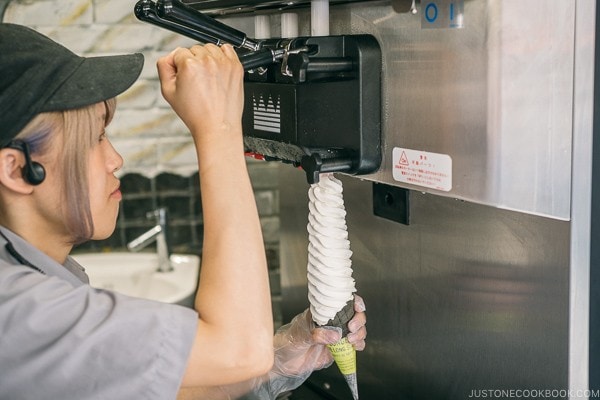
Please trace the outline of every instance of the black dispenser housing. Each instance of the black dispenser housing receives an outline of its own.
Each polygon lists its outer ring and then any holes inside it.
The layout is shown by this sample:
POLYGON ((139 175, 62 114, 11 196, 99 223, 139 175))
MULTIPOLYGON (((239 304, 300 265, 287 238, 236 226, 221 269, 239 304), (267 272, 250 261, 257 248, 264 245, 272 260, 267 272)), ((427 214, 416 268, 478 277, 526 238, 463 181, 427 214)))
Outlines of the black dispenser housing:
POLYGON ((288 49, 287 55, 281 61, 264 68, 247 71, 245 81, 245 105, 243 121, 246 148, 249 152, 261 154, 268 160, 275 159, 301 166, 306 172, 309 183, 317 182, 319 172, 342 172, 350 174, 366 174, 378 169, 381 158, 381 55, 379 46, 374 37, 367 35, 302 37, 284 41, 275 39, 264 41, 261 46, 288 49))
POLYGON ((353 175, 360 175, 377 171, 381 161, 381 51, 377 41, 372 35, 353 35, 257 40, 249 38, 244 33, 201 13, 178 0, 139 0, 134 7, 134 13, 141 20, 205 42, 217 44, 230 43, 237 47, 238 54, 246 72, 245 81, 245 106, 243 116, 244 139, 247 154, 267 160, 278 160, 301 167, 306 171, 308 183, 318 182, 320 173, 341 172, 353 175))

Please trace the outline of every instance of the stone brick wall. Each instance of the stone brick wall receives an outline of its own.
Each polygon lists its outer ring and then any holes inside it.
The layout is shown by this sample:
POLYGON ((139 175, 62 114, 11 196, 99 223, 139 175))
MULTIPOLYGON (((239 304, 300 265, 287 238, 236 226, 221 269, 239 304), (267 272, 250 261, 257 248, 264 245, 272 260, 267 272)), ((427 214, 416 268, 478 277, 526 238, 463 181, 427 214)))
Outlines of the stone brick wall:
MULTIPOLYGON (((199 195, 196 158, 189 132, 161 96, 155 64, 158 58, 178 46, 191 46, 192 40, 137 20, 133 14, 134 0, 0 0, 0 11, 4 9, 3 21, 29 26, 45 34, 79 54, 89 56, 139 52, 144 54, 146 61, 141 77, 133 87, 118 98, 117 114, 107 131, 115 148, 122 154, 125 164, 121 172, 123 199, 117 229, 112 237, 105 241, 81 246, 77 251, 122 249, 126 243, 153 224, 145 218, 145 213, 160 206, 167 206, 171 215, 170 227, 175 252, 201 252, 202 236, 202 218, 199 195)), ((277 186, 277 165, 248 159, 248 164, 262 223, 270 270, 276 323, 280 317, 277 305, 280 299, 278 234, 279 230, 279 210, 277 186)), ((247 18, 229 18, 227 23, 252 34, 252 20, 247 18)))

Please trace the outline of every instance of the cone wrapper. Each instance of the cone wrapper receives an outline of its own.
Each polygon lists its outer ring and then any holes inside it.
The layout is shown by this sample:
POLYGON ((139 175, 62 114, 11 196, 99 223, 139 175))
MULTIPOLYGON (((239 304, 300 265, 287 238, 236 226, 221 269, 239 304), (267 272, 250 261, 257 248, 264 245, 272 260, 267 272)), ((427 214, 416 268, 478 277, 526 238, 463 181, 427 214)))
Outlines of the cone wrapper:
POLYGON ((354 301, 350 300, 336 315, 333 319, 327 322, 326 326, 338 327, 342 329, 342 339, 335 343, 327 346, 333 357, 336 364, 343 375, 352 393, 354 400, 358 400, 358 396, 356 360, 356 351, 353 345, 350 344, 346 336, 349 332, 347 325, 354 314, 354 301))
POLYGON ((340 371, 343 375, 352 393, 354 400, 358 400, 357 378, 356 367, 356 351, 353 345, 348 342, 347 337, 343 337, 341 340, 333 344, 327 346, 329 349, 340 371))

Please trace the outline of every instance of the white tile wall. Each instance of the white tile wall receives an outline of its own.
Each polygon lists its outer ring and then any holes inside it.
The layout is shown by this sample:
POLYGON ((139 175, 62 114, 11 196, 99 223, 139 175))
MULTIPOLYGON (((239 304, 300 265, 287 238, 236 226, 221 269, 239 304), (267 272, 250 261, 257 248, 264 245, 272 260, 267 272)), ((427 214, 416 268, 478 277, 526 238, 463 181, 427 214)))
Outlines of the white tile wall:
POLYGON ((114 145, 126 162, 120 174, 135 172, 151 176, 163 172, 189 174, 198 169, 191 139, 186 128, 161 96, 156 67, 158 58, 179 46, 188 47, 194 44, 192 40, 171 32, 137 20, 133 13, 136 0, 12 0, 5 11, 3 21, 27 25, 50 37, 78 54, 92 56, 141 52, 145 57, 145 65, 139 80, 126 92, 119 97, 117 113, 108 131, 114 145), (159 138, 161 145, 156 145, 159 138))
POLYGON ((31 26, 36 25, 54 25, 89 24, 93 24, 93 0, 47 0, 27 1, 21 0, 11 2, 5 13, 5 21, 31 26))

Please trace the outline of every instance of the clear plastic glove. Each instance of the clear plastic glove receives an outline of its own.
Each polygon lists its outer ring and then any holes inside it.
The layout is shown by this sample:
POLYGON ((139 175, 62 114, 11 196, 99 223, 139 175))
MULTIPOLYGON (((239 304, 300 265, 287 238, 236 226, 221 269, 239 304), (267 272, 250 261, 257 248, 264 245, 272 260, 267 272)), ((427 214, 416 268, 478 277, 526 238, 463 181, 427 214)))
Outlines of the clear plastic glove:
MULTIPOLYGON (((216 387, 193 388, 181 390, 177 400, 230 400, 234 399, 255 400, 273 400, 281 393, 295 389, 303 383, 313 371, 328 367, 333 363, 333 359, 326 345, 334 343, 341 339, 341 328, 316 327, 309 310, 307 310, 293 318, 291 322, 279 328, 274 337, 275 360, 272 370, 266 375, 250 381, 216 387)), ((355 295, 355 314, 348 324, 349 330, 348 339, 358 352, 365 349, 366 327, 365 303, 360 296, 355 295)))
MULTIPOLYGON (((261 399, 273 399, 280 393, 294 389, 301 385, 313 371, 328 367, 333 363, 333 358, 325 345, 334 343, 341 339, 341 329, 324 327, 317 328, 308 309, 298 315, 288 324, 281 327, 274 336, 275 361, 267 382, 253 393, 261 399)), ((358 352, 365 348, 365 339, 367 334, 366 327, 365 303, 360 296, 355 295, 355 314, 348 324, 349 330, 348 339, 358 352)))

